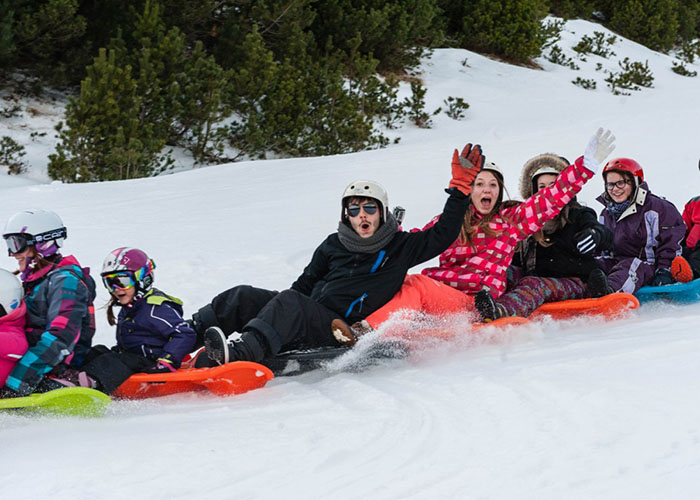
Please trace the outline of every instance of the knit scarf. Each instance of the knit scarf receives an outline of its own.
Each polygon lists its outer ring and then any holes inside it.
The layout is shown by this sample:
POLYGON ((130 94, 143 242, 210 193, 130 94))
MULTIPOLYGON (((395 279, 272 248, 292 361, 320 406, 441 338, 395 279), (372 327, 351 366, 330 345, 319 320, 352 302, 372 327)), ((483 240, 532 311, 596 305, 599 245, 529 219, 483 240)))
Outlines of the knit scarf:
POLYGON ((369 238, 362 238, 348 225, 341 221, 338 227, 338 236, 342 245, 349 251, 360 253, 376 253, 387 245, 398 231, 398 225, 393 215, 389 214, 386 222, 380 226, 378 230, 369 238))
POLYGON ((612 215, 615 221, 617 221, 627 208, 631 205, 632 201, 633 200, 629 199, 619 203, 612 201, 607 204, 607 209, 612 215))

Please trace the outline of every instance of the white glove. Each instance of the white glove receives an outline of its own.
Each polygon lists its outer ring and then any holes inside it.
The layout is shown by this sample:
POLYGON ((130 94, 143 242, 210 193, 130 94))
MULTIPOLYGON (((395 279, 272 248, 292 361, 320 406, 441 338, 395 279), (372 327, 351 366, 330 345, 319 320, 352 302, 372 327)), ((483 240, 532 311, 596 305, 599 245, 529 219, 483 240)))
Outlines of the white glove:
POLYGON ((584 152, 583 159, 583 165, 595 174, 597 171, 600 165, 605 159, 615 148, 614 142, 616 137, 608 130, 604 131, 603 128, 599 128, 595 135, 592 136, 584 152))

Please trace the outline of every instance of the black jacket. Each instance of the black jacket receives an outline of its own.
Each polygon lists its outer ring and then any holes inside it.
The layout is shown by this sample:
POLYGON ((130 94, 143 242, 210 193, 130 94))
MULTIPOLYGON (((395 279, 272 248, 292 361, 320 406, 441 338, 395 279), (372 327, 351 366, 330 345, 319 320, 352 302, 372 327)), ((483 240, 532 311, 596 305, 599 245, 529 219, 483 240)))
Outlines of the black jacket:
POLYGON ((331 234, 315 251, 311 261, 299 278, 292 284, 291 288, 313 299, 352 323, 363 319, 384 305, 400 290, 408 269, 441 254, 458 237, 468 204, 468 198, 456 189, 449 189, 450 194, 439 221, 427 231, 408 233, 399 231, 386 247, 376 253, 368 254, 349 251, 341 243, 337 233, 331 234))
POLYGON ((613 234, 610 230, 598 222, 595 211, 586 207, 575 208, 571 206, 568 213, 569 222, 562 228, 552 233, 545 233, 545 241, 553 243, 549 246, 540 245, 532 236, 524 241, 522 249, 515 254, 512 264, 522 267, 525 275, 532 275, 546 277, 579 277, 585 281, 592 270, 599 267, 592 255, 612 248, 613 234), (587 228, 594 228, 600 237, 600 241, 592 254, 582 255, 578 252, 574 235, 587 228))

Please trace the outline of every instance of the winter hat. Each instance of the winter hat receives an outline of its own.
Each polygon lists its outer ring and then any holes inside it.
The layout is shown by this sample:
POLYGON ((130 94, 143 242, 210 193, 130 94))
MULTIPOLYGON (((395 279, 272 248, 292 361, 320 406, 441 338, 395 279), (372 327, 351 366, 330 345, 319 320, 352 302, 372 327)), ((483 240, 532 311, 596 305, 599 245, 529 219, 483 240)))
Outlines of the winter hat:
POLYGON ((552 153, 544 153, 536 156, 527 161, 522 167, 520 181, 520 193, 524 200, 536 193, 536 179, 539 175, 546 174, 552 174, 557 175, 570 164, 567 159, 552 153))

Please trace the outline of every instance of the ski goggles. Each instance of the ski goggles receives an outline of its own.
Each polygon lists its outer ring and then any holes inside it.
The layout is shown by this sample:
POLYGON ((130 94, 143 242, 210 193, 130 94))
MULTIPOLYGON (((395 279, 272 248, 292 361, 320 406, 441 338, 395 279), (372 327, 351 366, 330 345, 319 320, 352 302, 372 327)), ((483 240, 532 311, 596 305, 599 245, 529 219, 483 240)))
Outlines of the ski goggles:
POLYGON ((7 245, 8 251, 8 255, 17 254, 23 252, 29 246, 35 244, 34 240, 26 235, 18 234, 12 234, 4 237, 7 245))
POLYGON ((25 233, 21 233, 7 234, 3 236, 7 244, 8 250, 8 255, 18 254, 24 251, 27 247, 56 240, 67 237, 67 231, 65 227, 55 229, 39 234, 33 235, 25 233))
POLYGON ((148 276, 151 275, 155 267, 155 263, 149 259, 148 263, 143 267, 136 271, 125 270, 109 272, 106 272, 101 275, 104 286, 110 291, 119 290, 126 290, 134 286, 142 280, 146 281, 148 276))
POLYGON ((105 287, 110 291, 121 290, 126 290, 135 286, 137 281, 133 272, 129 271, 122 271, 118 272, 110 273, 102 275, 102 281, 105 287))
POLYGON ((355 204, 347 206, 347 212, 350 217, 355 217, 359 215, 361 209, 363 209, 368 215, 372 215, 376 213, 378 209, 377 204, 369 202, 362 205, 355 204))

